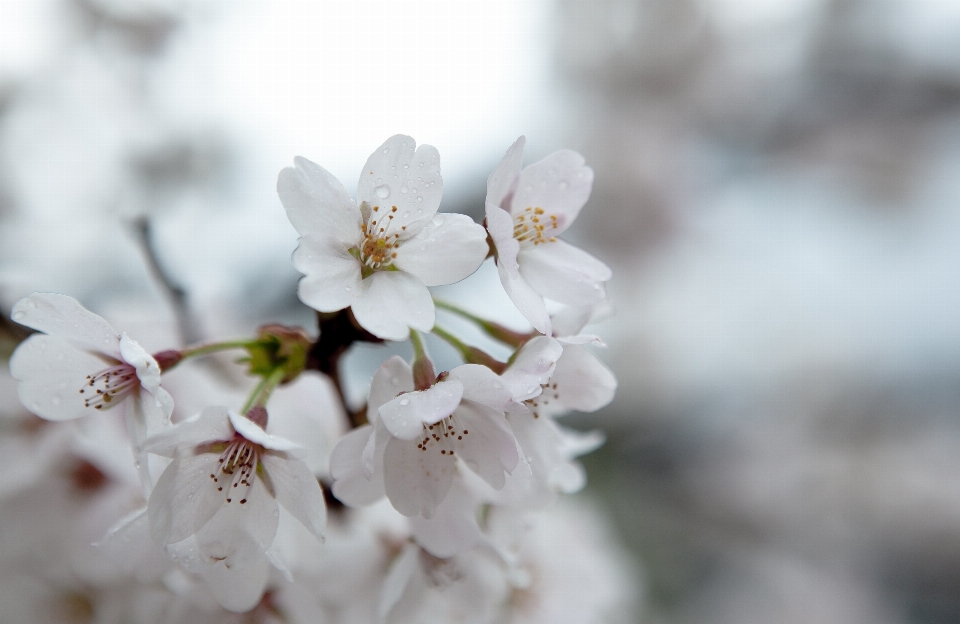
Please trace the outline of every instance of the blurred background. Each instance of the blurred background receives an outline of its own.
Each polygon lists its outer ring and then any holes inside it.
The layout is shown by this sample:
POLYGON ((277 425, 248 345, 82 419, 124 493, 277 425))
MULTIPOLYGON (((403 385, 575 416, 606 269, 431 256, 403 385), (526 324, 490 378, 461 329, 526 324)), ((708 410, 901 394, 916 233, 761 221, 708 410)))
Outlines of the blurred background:
MULTIPOLYGON (((0 308, 34 291, 62 291, 128 328, 147 348, 240 335, 269 320, 315 326, 294 293, 298 275, 288 261, 297 239, 275 194, 276 174, 298 154, 320 163, 352 190, 365 157, 388 136, 403 132, 440 149, 444 175, 444 207, 481 219, 486 177, 518 134, 527 135, 527 164, 563 146, 581 151, 597 174, 592 198, 567 237, 611 264, 614 316, 593 328, 610 346, 600 354, 621 380, 615 403, 597 415, 568 417, 569 425, 606 430, 608 444, 585 459, 591 483, 584 494, 606 510, 612 530, 639 571, 637 621, 659 624, 843 623, 960 623, 960 143, 960 4, 954 0, 707 0, 377 1, 1 0, 0 5, 0 308)), ((478 310, 519 321, 493 286, 471 292, 478 310)), ((5 355, 21 334, 3 320, 5 355)), ((360 353, 352 367, 360 381, 370 373, 360 353)), ((483 269, 475 284, 497 279, 483 269)))

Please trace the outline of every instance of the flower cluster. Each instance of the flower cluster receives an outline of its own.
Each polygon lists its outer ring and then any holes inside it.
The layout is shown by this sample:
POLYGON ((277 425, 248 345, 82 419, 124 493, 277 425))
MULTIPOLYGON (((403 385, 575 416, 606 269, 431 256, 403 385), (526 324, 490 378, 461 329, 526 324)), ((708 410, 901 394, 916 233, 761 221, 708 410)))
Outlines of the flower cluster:
MULTIPOLYGON (((613 375, 590 349, 601 340, 581 331, 605 306, 606 264, 560 239, 589 198, 594 173, 579 154, 565 149, 523 169, 521 136, 488 179, 483 226, 462 214, 440 213, 442 182, 438 150, 398 134, 376 149, 362 169, 355 200, 332 174, 300 156, 278 175, 278 196, 300 238, 292 262, 301 273, 299 299, 317 312, 318 332, 266 324, 252 337, 151 353, 68 296, 38 292, 14 305, 11 319, 38 332, 19 343, 8 364, 24 407, 44 420, 76 422, 68 435, 44 428, 61 455, 78 458, 71 472, 93 488, 134 483, 101 517, 98 546, 83 552, 87 568, 98 570, 86 586, 124 587, 129 596, 165 590, 171 603, 155 621, 199 621, 215 607, 289 621, 426 621, 549 621, 559 595, 582 604, 587 591, 598 606, 583 618, 595 618, 620 598, 610 596, 615 566, 597 563, 598 576, 561 590, 549 546, 528 536, 533 524, 564 535, 551 521, 567 513, 551 505, 559 494, 577 492, 586 481, 577 457, 602 444, 601 433, 571 430, 556 420, 569 411, 592 412, 611 402, 617 385, 613 375), (429 288, 468 279, 488 258, 495 264, 503 289, 532 327, 519 332, 434 297, 429 288), (350 409, 341 386, 341 358, 354 344, 409 340, 413 358, 388 357, 373 375, 365 407, 350 409), (195 360, 236 349, 254 382, 243 400, 195 360), (499 359, 437 324, 437 308, 482 330, 502 346, 499 359), (427 351, 427 333, 452 346, 464 363, 441 371, 427 351)), ((93 607, 98 596, 64 586, 93 607)))

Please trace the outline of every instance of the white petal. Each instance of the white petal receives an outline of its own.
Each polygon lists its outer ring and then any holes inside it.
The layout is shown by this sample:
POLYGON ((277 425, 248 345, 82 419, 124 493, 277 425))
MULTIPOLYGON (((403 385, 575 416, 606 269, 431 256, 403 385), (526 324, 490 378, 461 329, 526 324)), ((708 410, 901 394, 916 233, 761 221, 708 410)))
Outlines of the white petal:
POLYGON ((334 480, 333 493, 343 503, 352 507, 361 507, 371 504, 384 496, 382 470, 375 470, 369 479, 365 476, 361 464, 363 452, 369 441, 374 438, 374 428, 369 425, 365 425, 350 432, 339 441, 333 450, 330 461, 330 473, 334 480))
POLYGON ((435 319, 435 307, 427 287, 417 278, 401 271, 378 271, 361 282, 361 292, 352 305, 354 315, 359 324, 365 329, 380 338, 398 341, 408 339, 410 327, 426 332, 432 329, 435 319))
POLYGON ((458 435, 454 443, 457 453, 470 469, 496 489, 501 489, 505 482, 504 472, 512 472, 518 463, 519 457, 514 437, 502 412, 465 400, 455 412, 454 422, 469 433, 465 435, 458 431, 453 432, 458 435))
POLYGON ((509 210, 509 206, 504 206, 504 200, 515 190, 518 177, 521 171, 525 141, 525 136, 520 136, 507 150, 502 160, 488 178, 487 185, 486 203, 509 210))
POLYGON ((604 281, 609 280, 612 274, 608 266, 591 255, 561 240, 522 249, 518 257, 520 274, 535 291, 547 298, 570 305, 589 305, 603 300, 605 296, 604 281))
POLYGON ((258 425, 244 416, 232 411, 228 411, 229 420, 235 431, 246 439, 262 446, 268 449, 280 451, 286 451, 300 448, 299 445, 289 440, 268 434, 258 425))
POLYGON ((358 291, 361 278, 361 269, 359 260, 350 255, 346 246, 330 236, 319 233, 302 236, 293 257, 293 263, 296 269, 306 275, 298 284, 298 297, 307 305, 321 312, 333 312, 349 306, 358 291))
POLYGON ((542 390, 541 386, 549 380, 563 351, 563 347, 555 339, 545 336, 539 336, 530 340, 521 348, 508 368, 501 376, 502 381, 513 391, 515 401, 522 401, 538 396, 542 390))
POLYGON ((432 145, 422 145, 414 151, 416 143, 410 136, 394 135, 370 155, 361 173, 358 186, 358 201, 368 203, 370 207, 379 206, 384 211, 393 207, 397 207, 385 233, 402 232, 411 237, 432 219, 439 207, 442 194, 442 180, 440 172, 440 155, 432 145))
POLYGON ((376 423, 379 417, 378 411, 381 406, 396 397, 402 392, 408 392, 414 390, 414 385, 411 367, 399 355, 394 355, 385 361, 376 372, 371 383, 370 393, 367 404, 367 420, 372 424, 376 423))
POLYGON ((469 400, 481 403, 495 409, 504 410, 511 406, 513 395, 511 391, 495 373, 486 366, 474 364, 465 364, 450 370, 450 377, 459 380, 463 386, 463 399, 469 400))
POLYGON ((421 435, 424 424, 431 425, 450 415, 460 402, 464 387, 458 379, 450 379, 438 383, 425 390, 406 393, 393 399, 379 408, 380 419, 392 435, 403 440, 411 440, 421 435))
POLYGON ((157 361, 135 341, 124 332, 121 336, 119 347, 123 360, 134 367, 142 386, 152 393, 159 389, 161 372, 157 361))
POLYGON ((420 548, 414 544, 407 544, 399 556, 395 558, 384 581, 381 589, 378 610, 379 621, 384 622, 392 609, 403 597, 410 582, 419 566, 419 560, 420 548))
POLYGON ((460 281, 475 272, 486 257, 489 248, 486 239, 486 230, 466 215, 456 214, 438 214, 413 237, 399 245, 394 265, 401 270, 413 274, 428 286, 445 285, 460 281))
POLYGON ((210 559, 223 560, 226 565, 242 567, 251 565, 256 562, 271 545, 275 537, 279 520, 278 502, 268 492, 261 478, 254 478, 249 489, 242 493, 242 485, 231 498, 229 503, 223 504, 210 520, 197 531, 198 544, 202 553, 210 559), (241 505, 240 500, 247 501, 241 505))
POLYGON ((322 167, 302 157, 295 157, 295 168, 285 168, 280 172, 277 185, 278 194, 291 222, 301 235, 318 234, 333 237, 349 246, 357 245, 362 235, 362 217, 359 209, 339 181, 322 167))
POLYGON ((593 412, 609 404, 615 396, 617 381, 614 375, 597 357, 584 347, 575 345, 564 346, 563 355, 558 360, 551 382, 557 384, 556 398, 565 408, 585 412, 593 412))
POLYGON ((277 502, 285 508, 319 540, 323 542, 326 523, 326 509, 322 490, 316 478, 302 461, 289 456, 285 453, 268 453, 262 456, 261 461, 273 487, 277 502))
POLYGON ((191 457, 197 447, 212 442, 230 440, 234 432, 229 420, 229 409, 219 406, 210 406, 186 420, 151 436, 144 442, 143 447, 145 451, 159 455, 174 458, 191 457))
POLYGON ((175 460, 165 469, 152 492, 148 504, 151 537, 159 544, 165 545, 179 542, 192 535, 212 517, 223 503, 223 497, 218 495, 215 482, 208 475, 216 473, 219 456, 209 453, 175 460))
POLYGON ((548 237, 558 235, 568 228, 575 219, 590 196, 594 175, 592 169, 584 165, 584 159, 580 154, 571 150, 561 150, 550 155, 541 161, 526 168, 520 173, 511 207, 511 214, 515 215, 529 207, 533 208, 540 207, 545 210, 546 216, 543 223, 551 223, 551 216, 556 216, 556 227, 547 229, 543 234, 548 237))
MULTIPOLYGON (((57 337, 35 333, 19 344, 9 360, 9 368, 11 376, 20 381, 38 381, 51 376, 65 377, 78 376, 82 378, 108 368, 116 363, 82 350, 73 344, 57 337)), ((77 395, 82 386, 78 385, 74 391, 77 395)))
POLYGON ((536 330, 545 335, 551 335, 551 322, 542 296, 532 289, 519 273, 515 278, 511 278, 502 263, 498 262, 497 268, 500 279, 506 293, 520 312, 531 324, 536 330))
POLYGON ((384 487, 386 494, 394 508, 407 517, 419 515, 429 518, 448 492, 456 469, 455 458, 451 455, 441 455, 436 447, 432 447, 427 451, 421 451, 414 442, 391 438, 386 445, 384 457, 384 487))
POLYGON ((262 557, 251 565, 244 567, 228 566, 222 561, 203 569, 203 578, 214 597, 224 609, 238 613, 244 613, 254 608, 261 600, 268 580, 271 567, 267 557, 262 557))
POLYGON ((554 337, 563 336, 574 336, 578 335, 594 316, 594 312, 597 306, 593 305, 578 306, 568 305, 555 314, 551 315, 554 337))
POLYGON ((56 337, 40 334, 36 334, 29 337, 18 346, 11 357, 9 364, 11 375, 21 382, 18 386, 18 395, 24 406, 36 415, 49 420, 59 421, 73 419, 97 412, 93 407, 84 407, 84 396, 79 390, 88 388, 86 375, 94 374, 112 365, 100 358, 78 348, 71 343, 56 337))
POLYGON ((85 348, 104 353, 116 359, 120 360, 119 343, 120 335, 104 319, 83 307, 73 298, 63 295, 51 293, 36 293, 17 302, 13 307, 11 317, 16 322, 53 336, 73 341, 85 348))
POLYGON ((481 540, 482 534, 477 521, 476 510, 477 503, 463 485, 454 484, 444 501, 438 506, 433 517, 428 519, 419 516, 411 518, 410 523, 411 531, 416 542, 435 557, 448 558, 471 549, 481 540))
POLYGON ((485 207, 486 217, 486 227, 488 231, 496 249, 498 266, 502 266, 511 279, 515 279, 519 276, 517 258, 520 248, 520 242, 514 238, 514 224, 511 216, 504 210, 488 203, 485 207))

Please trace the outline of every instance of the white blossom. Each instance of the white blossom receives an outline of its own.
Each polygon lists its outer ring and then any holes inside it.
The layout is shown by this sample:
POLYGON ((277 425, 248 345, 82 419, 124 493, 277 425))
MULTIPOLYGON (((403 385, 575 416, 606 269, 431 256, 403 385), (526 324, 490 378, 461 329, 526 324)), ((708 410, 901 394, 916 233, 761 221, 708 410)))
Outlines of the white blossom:
POLYGON ((290 441, 267 434, 260 425, 223 407, 213 406, 192 418, 148 439, 144 447, 150 452, 173 459, 158 481, 148 503, 150 534, 160 545, 169 546, 195 536, 200 553, 212 561, 223 561, 227 567, 246 567, 255 563, 271 545, 277 531, 279 503, 307 528, 318 540, 322 540, 326 517, 322 489, 306 465, 290 453, 298 447, 290 441))
POLYGON ((472 274, 482 262, 488 250, 485 230, 463 214, 437 214, 442 192, 439 155, 435 148, 425 144, 416 149, 414 139, 400 134, 389 139, 369 157, 362 171, 355 203, 338 180, 321 167, 299 156, 295 160, 295 167, 281 170, 276 188, 290 220, 302 237, 293 258, 295 267, 304 274, 298 290, 301 301, 323 313, 350 307, 361 326, 380 338, 402 340, 408 337, 410 327, 428 332, 433 327, 436 311, 427 287, 454 283, 472 274))
POLYGON ((505 290, 518 309, 537 330, 551 336, 551 324, 543 297, 565 304, 585 306, 605 298, 604 282, 610 279, 611 271, 605 264, 591 255, 557 238, 572 224, 590 195, 594 175, 579 153, 569 150, 555 152, 534 165, 521 169, 525 138, 521 136, 508 150, 502 161, 488 179, 485 207, 487 229, 496 249, 498 273, 505 290))

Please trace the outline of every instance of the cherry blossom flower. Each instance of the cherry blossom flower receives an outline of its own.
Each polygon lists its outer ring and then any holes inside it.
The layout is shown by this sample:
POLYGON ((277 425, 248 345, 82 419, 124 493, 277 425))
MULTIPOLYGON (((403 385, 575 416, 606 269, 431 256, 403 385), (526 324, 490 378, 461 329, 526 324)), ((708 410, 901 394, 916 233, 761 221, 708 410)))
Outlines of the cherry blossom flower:
POLYGON ((458 459, 495 489, 503 487, 506 474, 513 470, 519 460, 516 444, 504 417, 504 409, 524 409, 515 405, 508 387, 489 368, 472 364, 462 365, 441 376, 442 380, 425 390, 415 391, 411 367, 397 355, 383 364, 374 377, 368 407, 368 419, 371 423, 346 435, 334 450, 331 460, 331 473, 335 480, 334 494, 349 505, 367 505, 385 494, 395 508, 403 515, 430 518, 447 496, 458 470, 458 459))
POLYGON ((19 381, 18 390, 22 403, 41 418, 57 421, 73 419, 124 403, 127 398, 134 396, 152 431, 167 423, 173 407, 172 397, 160 386, 161 368, 157 360, 124 333, 118 333, 102 318, 85 309, 71 297, 50 293, 37 293, 15 303, 12 313, 12 320, 44 333, 31 336, 16 349, 10 360, 10 372, 19 381))
POLYGON ((590 194, 594 175, 579 153, 569 150, 555 152, 539 162, 521 170, 525 138, 521 136, 508 150, 502 161, 488 179, 486 203, 486 226, 496 250, 498 272, 505 290, 518 309, 537 330, 551 336, 551 324, 543 297, 568 305, 589 305, 605 298, 604 282, 611 278, 610 268, 591 255, 557 238, 573 223, 590 194))
POLYGON ((319 540, 323 539, 326 514, 322 491, 314 476, 304 463, 289 453, 298 446, 287 440, 267 434, 261 424, 222 407, 207 408, 194 417, 150 438, 145 444, 146 451, 174 459, 161 476, 147 503, 151 536, 162 546, 174 545, 195 535, 199 551, 211 561, 223 561, 227 567, 244 567, 256 563, 273 542, 278 526, 278 502, 319 540))
POLYGON ((486 231, 463 214, 437 214, 442 194, 439 155, 435 148, 425 144, 416 149, 414 139, 398 134, 388 140, 370 156, 362 170, 357 193, 359 206, 329 172, 302 157, 295 158, 295 167, 280 171, 277 189, 290 221, 302 236, 292 262, 304 275, 298 290, 301 301, 321 312, 331 312, 350 307, 360 325, 381 339, 406 340, 410 327, 428 332, 434 325, 435 309, 427 287, 455 283, 475 272, 487 254, 486 231))

